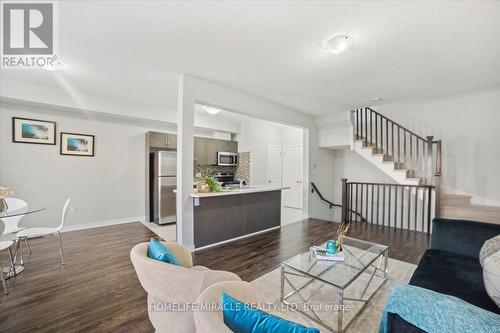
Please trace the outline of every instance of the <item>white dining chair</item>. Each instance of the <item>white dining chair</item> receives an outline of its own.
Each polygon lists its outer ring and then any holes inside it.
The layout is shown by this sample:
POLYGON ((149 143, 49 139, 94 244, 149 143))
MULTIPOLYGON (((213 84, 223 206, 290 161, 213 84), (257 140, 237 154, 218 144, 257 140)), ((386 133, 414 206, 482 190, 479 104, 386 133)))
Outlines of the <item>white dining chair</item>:
MULTIPOLYGON (((9 271, 8 272, 13 269, 13 260, 12 256, 11 247, 14 243, 14 241, 8 240, 4 241, 0 241, 0 251, 2 251, 8 249, 9 253, 9 257, 11 262, 11 266, 9 271)), ((0 262, 0 272, 1 282, 4 289, 5 294, 9 294, 8 288, 6 283, 2 264, 0 262)), ((3 221, 1 219, 0 222, 0 234, 3 234, 5 229, 5 225, 3 221)))
MULTIPOLYGON (((19 227, 19 223, 25 215, 17 215, 19 216, 8 217, 2 219, 5 224, 5 229, 4 233, 9 234, 16 233, 24 229, 24 228, 19 227)), ((20 199, 16 198, 5 198, 9 211, 12 211, 24 208, 28 206, 26 202, 20 199)))
MULTIPOLYGON (((13 235, 20 231, 26 229, 23 227, 19 227, 19 223, 25 215, 17 215, 19 216, 8 217, 2 219, 5 224, 5 229, 2 236, 0 236, 0 241, 16 239, 15 235, 13 235)), ((29 205, 25 201, 17 198, 5 198, 9 211, 19 210, 27 207, 29 205)), ((25 243, 28 250, 31 254, 31 251, 28 239, 26 237, 25 243)))
MULTIPOLYGON (((64 226, 66 215, 71 199, 67 199, 64 205, 62 212, 61 222, 59 226, 55 227, 43 227, 27 228, 17 233, 17 236, 20 241, 35 237, 39 237, 55 235, 58 237, 60 250, 61 263, 64 265, 63 248, 62 243, 61 232, 64 226)), ((31 249, 29 249, 29 250, 31 254, 31 249)))

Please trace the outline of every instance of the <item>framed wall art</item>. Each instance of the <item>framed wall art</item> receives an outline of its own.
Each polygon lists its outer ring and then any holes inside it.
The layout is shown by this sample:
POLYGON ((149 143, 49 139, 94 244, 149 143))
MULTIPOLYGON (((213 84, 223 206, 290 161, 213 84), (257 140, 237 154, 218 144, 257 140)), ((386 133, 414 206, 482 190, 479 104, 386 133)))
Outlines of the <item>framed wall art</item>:
POLYGON ((43 144, 52 145, 56 145, 56 123, 51 121, 14 117, 12 119, 12 138, 13 142, 18 143, 43 144))
POLYGON ((82 156, 93 157, 95 150, 95 136, 86 134, 72 133, 61 132, 60 137, 60 154, 65 155, 82 156))

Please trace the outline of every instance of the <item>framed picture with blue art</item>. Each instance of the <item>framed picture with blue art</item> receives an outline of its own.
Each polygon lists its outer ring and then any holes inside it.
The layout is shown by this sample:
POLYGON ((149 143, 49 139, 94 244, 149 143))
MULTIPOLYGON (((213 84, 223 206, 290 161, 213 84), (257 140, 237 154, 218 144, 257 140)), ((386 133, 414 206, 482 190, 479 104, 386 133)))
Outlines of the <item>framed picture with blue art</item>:
POLYGON ((94 135, 81 134, 77 133, 72 133, 60 132, 60 139, 61 142, 60 147, 60 155, 85 156, 90 157, 94 156, 95 146, 95 139, 94 135))
POLYGON ((56 145, 56 123, 51 121, 40 120, 24 118, 14 117, 12 119, 12 138, 13 142, 18 143, 43 144, 52 145, 56 145))

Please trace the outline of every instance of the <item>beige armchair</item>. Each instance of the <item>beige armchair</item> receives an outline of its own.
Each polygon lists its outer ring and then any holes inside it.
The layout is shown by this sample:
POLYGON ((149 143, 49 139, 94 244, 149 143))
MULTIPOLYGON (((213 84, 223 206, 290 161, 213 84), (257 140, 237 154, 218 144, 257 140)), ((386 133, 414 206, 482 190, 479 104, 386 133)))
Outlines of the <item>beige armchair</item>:
POLYGON ((132 262, 140 282, 148 295, 148 313, 151 322, 157 332, 196 333, 192 310, 186 310, 174 311, 165 307, 172 305, 181 307, 188 305, 195 304, 197 298, 202 291, 212 284, 223 281, 240 281, 239 277, 235 274, 223 271, 216 271, 200 266, 193 266, 191 253, 181 245, 176 243, 162 242, 179 260, 180 266, 173 265, 152 259, 147 256, 148 242, 133 246, 130 254, 132 262))
MULTIPOLYGON (((240 301, 247 304, 257 303, 257 299, 254 287, 250 283, 241 281, 227 281, 214 284, 203 291, 197 298, 197 303, 202 304, 214 304, 219 305, 221 301, 221 296, 223 292, 240 301)), ((232 331, 224 324, 222 311, 198 311, 193 313, 195 324, 197 329, 197 333, 232 333, 232 331)))

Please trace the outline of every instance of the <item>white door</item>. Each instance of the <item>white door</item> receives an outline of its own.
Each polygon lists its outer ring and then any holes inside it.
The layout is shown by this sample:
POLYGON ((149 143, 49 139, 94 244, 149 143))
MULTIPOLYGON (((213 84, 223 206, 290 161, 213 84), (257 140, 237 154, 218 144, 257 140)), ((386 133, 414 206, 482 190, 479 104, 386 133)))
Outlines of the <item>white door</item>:
POLYGON ((267 147, 267 164, 266 177, 266 181, 268 185, 277 186, 282 186, 282 149, 281 145, 276 145, 269 144, 267 147))
POLYGON ((284 206, 300 209, 304 208, 303 207, 303 145, 283 145, 283 186, 291 188, 283 191, 284 201, 284 206))

